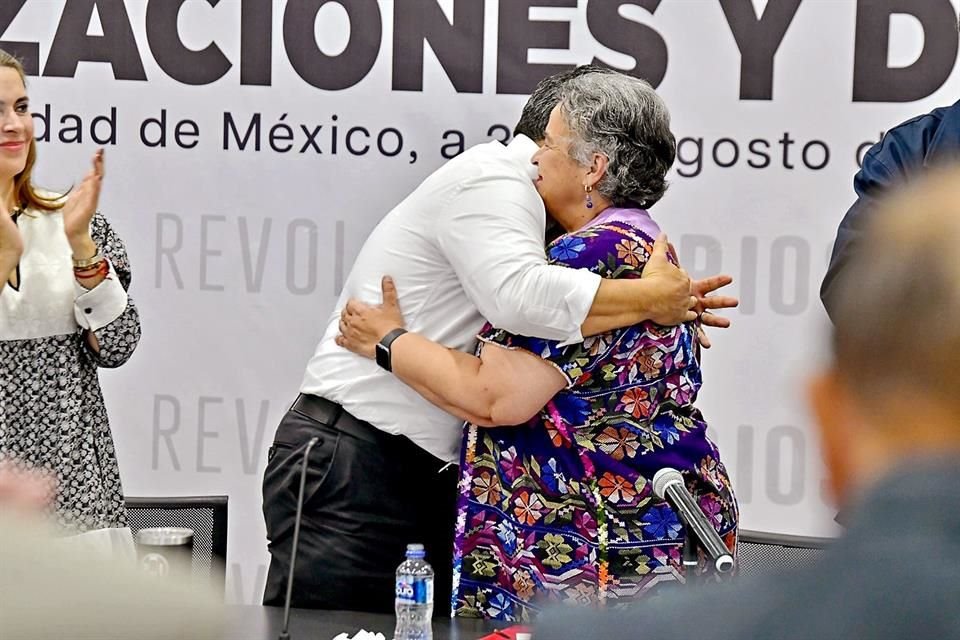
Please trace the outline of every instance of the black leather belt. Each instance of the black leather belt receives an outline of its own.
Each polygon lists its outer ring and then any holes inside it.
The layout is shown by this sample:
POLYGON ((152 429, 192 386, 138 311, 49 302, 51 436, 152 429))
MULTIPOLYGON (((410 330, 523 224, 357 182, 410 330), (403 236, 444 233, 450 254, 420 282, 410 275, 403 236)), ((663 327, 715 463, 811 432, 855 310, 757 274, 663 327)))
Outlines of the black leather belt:
MULTIPOLYGON (((456 463, 446 463, 415 444, 405 436, 389 434, 354 416, 345 410, 340 404, 312 394, 300 394, 291 406, 290 411, 319 424, 383 448, 412 465, 442 472, 457 473, 456 463)), ((283 443, 294 445, 305 442, 304 437, 313 435, 284 420, 278 428, 274 444, 283 443)))
POLYGON ((364 421, 358 419, 348 412, 339 404, 318 396, 310 394, 300 394, 289 409, 319 423, 360 439, 376 444, 382 443, 386 440, 399 438, 386 433, 364 421))

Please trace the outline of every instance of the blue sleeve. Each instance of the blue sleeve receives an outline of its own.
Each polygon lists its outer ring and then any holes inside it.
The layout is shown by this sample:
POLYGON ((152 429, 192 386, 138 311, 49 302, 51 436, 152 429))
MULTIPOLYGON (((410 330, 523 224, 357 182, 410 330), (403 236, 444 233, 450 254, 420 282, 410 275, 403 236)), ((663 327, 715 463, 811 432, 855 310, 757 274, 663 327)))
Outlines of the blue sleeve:
POLYGON ((847 264, 856 251, 865 227, 871 219, 869 212, 875 208, 879 197, 891 186, 904 179, 914 167, 922 165, 926 152, 926 137, 916 126, 893 129, 865 154, 862 166, 853 179, 857 199, 846 213, 839 226, 828 269, 821 286, 820 295, 825 308, 832 318, 836 301, 841 289, 840 283, 847 264))

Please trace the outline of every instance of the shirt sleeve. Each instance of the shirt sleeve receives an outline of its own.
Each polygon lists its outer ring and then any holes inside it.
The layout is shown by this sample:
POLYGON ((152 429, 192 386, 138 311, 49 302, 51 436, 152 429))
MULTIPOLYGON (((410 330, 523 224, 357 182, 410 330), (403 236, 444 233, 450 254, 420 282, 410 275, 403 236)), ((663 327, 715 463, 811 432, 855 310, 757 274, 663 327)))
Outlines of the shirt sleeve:
POLYGON ((73 283, 76 295, 74 306, 74 315, 79 326, 84 329, 96 331, 108 325, 120 316, 127 307, 128 297, 127 292, 120 283, 115 269, 111 262, 109 274, 95 287, 88 290, 77 282, 73 283))
POLYGON ((491 325, 514 333, 571 343, 582 341, 581 326, 588 315, 600 283, 600 276, 583 269, 573 269, 547 264, 544 247, 545 217, 542 201, 524 177, 480 176, 464 186, 451 200, 437 230, 438 243, 454 269, 467 295, 491 325))
POLYGON ((820 289, 821 299, 828 314, 832 316, 837 298, 841 293, 842 276, 850 260, 857 252, 864 230, 872 217, 869 212, 876 208, 878 199, 891 187, 904 180, 914 167, 920 166, 924 162, 926 138, 915 124, 901 128, 896 128, 888 132, 881 141, 869 149, 865 155, 860 170, 855 174, 853 186, 858 198, 848 210, 839 225, 829 265, 820 289))
MULTIPOLYGON (((559 341, 510 333, 502 329, 487 327, 478 337, 482 342, 495 344, 508 349, 521 349, 536 355, 559 370, 566 379, 566 385, 587 388, 601 380, 608 383, 616 377, 615 370, 622 367, 625 345, 636 345, 646 333, 657 334, 674 331, 675 327, 659 327, 650 321, 596 335, 574 344, 563 343, 559 341)), ((551 255, 577 255, 576 260, 594 262, 603 277, 640 278, 654 241, 643 232, 623 223, 609 223, 601 230, 585 229, 565 237, 551 247, 551 255)))
POLYGON ((594 369, 608 358, 608 348, 615 338, 615 333, 593 336, 580 343, 568 344, 553 340, 512 334, 502 329, 489 328, 478 336, 480 341, 513 350, 525 350, 547 362, 559 371, 565 379, 565 387, 569 388, 582 382, 590 377, 594 369))
POLYGON ((81 328, 93 332, 100 348, 97 354, 88 349, 88 353, 98 366, 109 368, 120 366, 130 358, 139 341, 141 329, 138 311, 132 299, 127 293, 131 280, 130 262, 123 242, 101 214, 97 212, 91 223, 91 236, 110 265, 110 272, 102 282, 89 291, 77 284, 77 297, 75 301, 75 316, 81 328))

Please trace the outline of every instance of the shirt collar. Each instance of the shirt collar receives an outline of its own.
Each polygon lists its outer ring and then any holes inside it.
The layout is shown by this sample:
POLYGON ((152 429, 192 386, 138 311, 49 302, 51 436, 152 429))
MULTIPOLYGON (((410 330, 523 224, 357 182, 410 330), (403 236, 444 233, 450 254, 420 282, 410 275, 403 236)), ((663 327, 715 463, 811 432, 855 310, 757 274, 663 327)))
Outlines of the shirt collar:
POLYGON ((532 181, 536 179, 539 175, 537 166, 531 163, 532 156, 538 151, 539 145, 528 137, 522 134, 518 134, 506 147, 508 156, 523 168, 532 181))

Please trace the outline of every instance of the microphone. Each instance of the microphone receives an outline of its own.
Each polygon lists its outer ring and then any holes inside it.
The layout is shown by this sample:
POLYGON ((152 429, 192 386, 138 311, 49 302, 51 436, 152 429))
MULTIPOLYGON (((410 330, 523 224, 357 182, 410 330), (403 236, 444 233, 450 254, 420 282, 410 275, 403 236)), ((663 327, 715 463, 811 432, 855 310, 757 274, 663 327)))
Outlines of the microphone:
POLYGON ((656 472, 653 479, 653 491, 657 497, 668 502, 679 515, 686 527, 688 536, 695 535, 713 562, 717 573, 727 573, 735 567, 733 557, 686 487, 682 476, 676 469, 665 467, 656 472))
POLYGON ((285 598, 283 624, 278 640, 290 640, 290 636, 288 631, 290 610, 296 558, 304 498, 306 474, 310 451, 319 441, 319 437, 314 437, 309 440, 304 452, 302 462, 299 492, 295 520, 289 571, 285 598))

